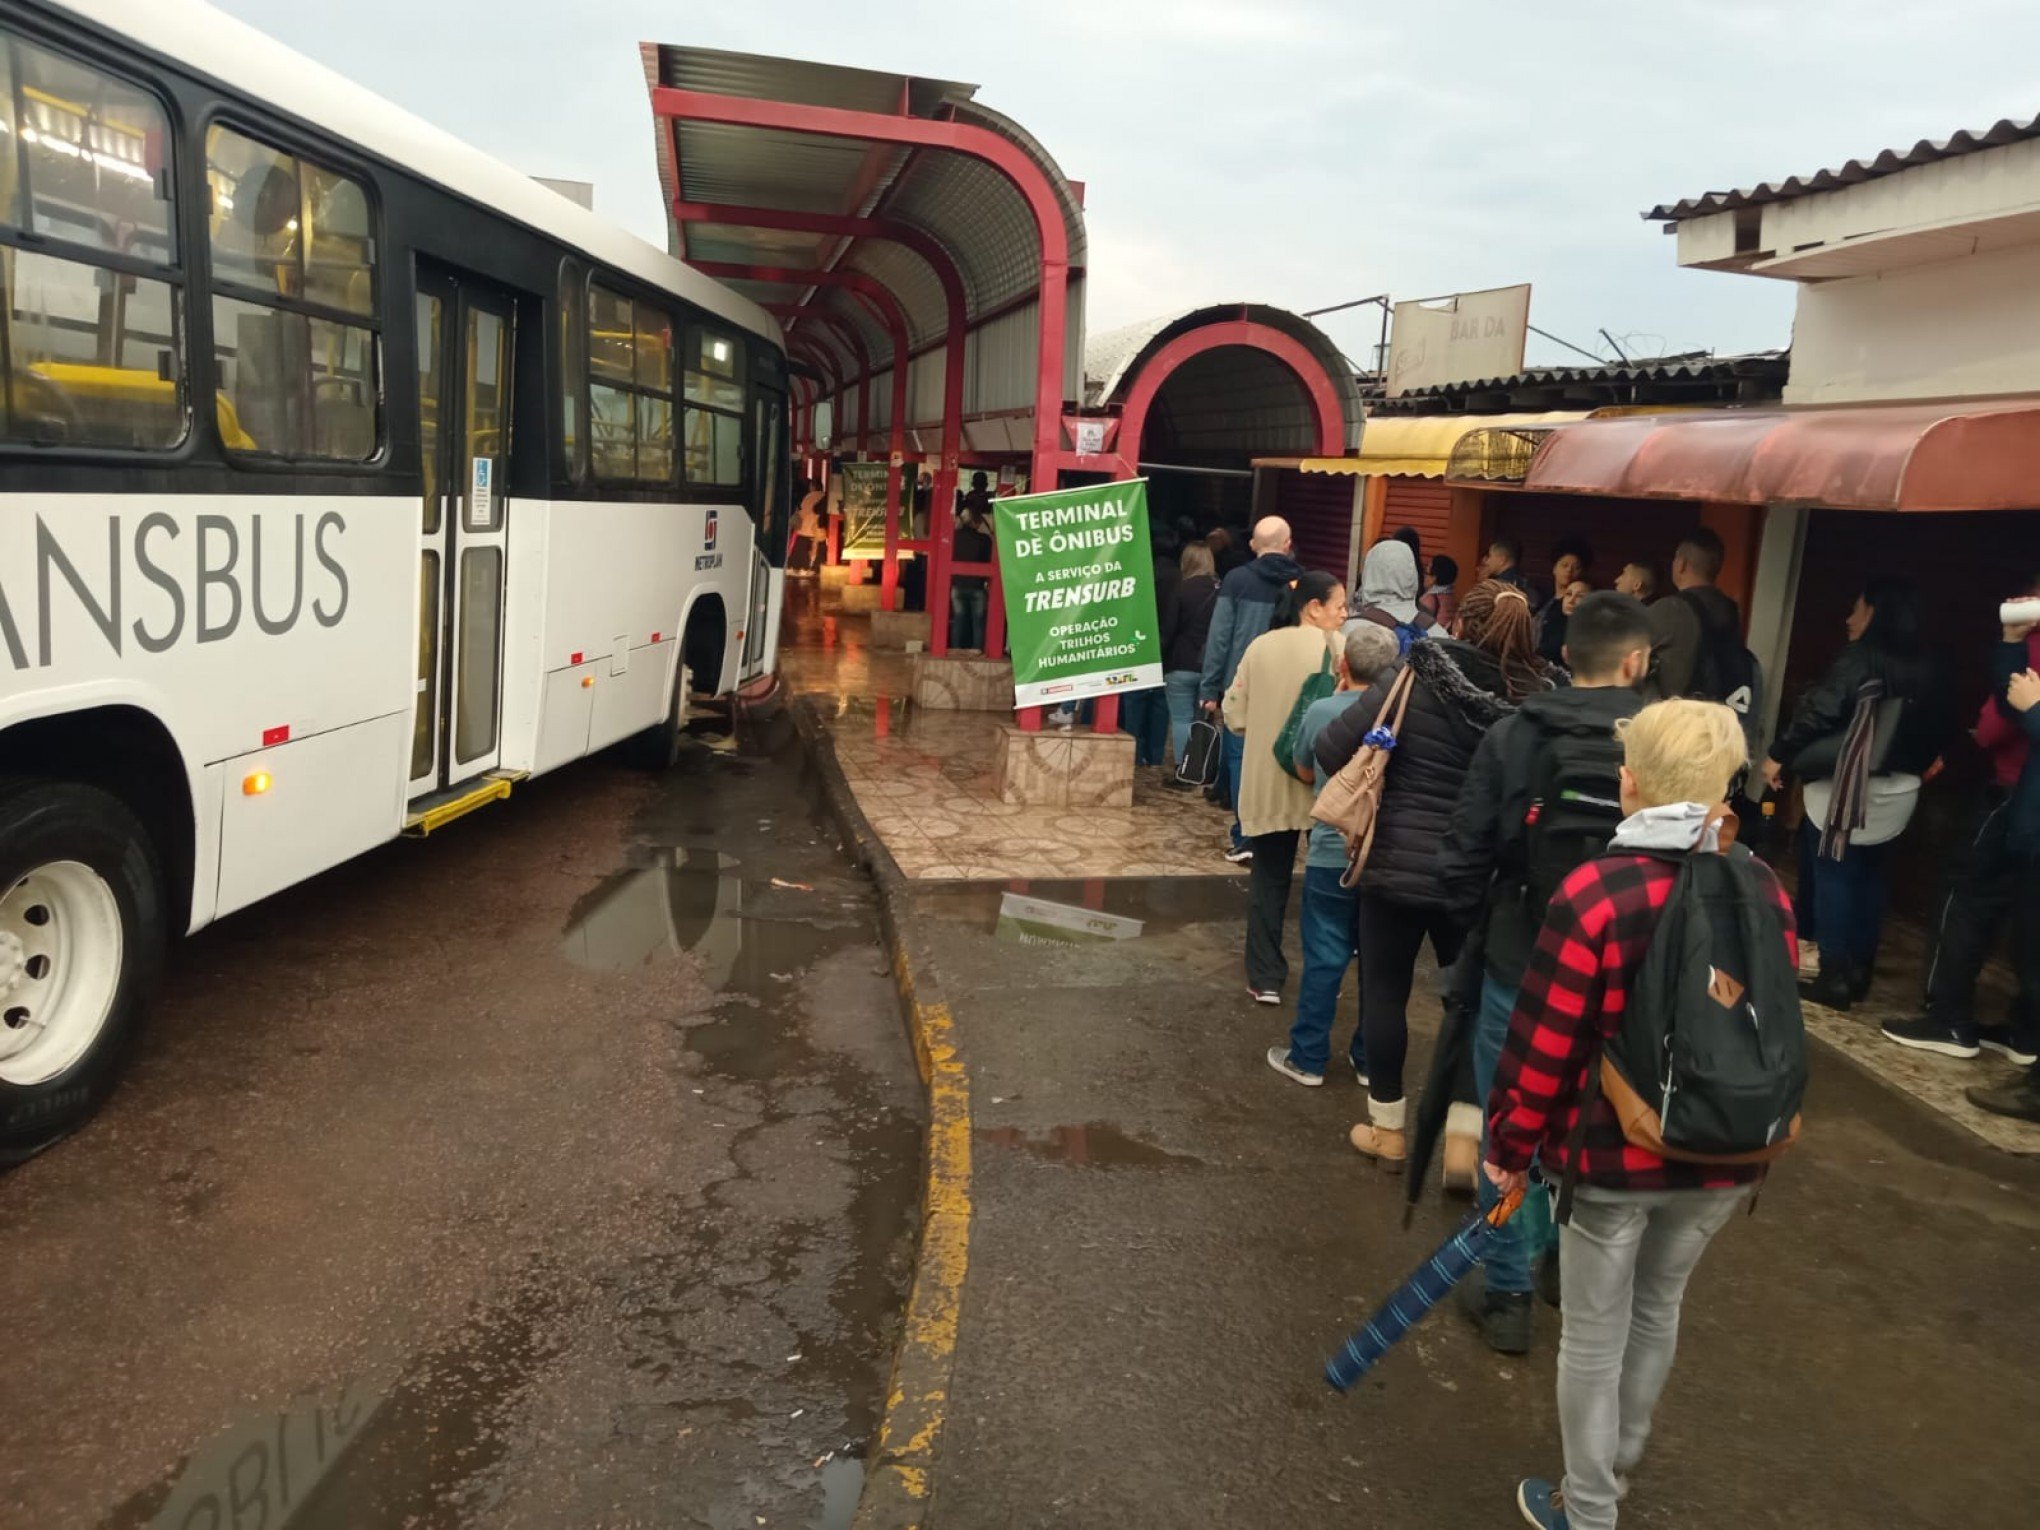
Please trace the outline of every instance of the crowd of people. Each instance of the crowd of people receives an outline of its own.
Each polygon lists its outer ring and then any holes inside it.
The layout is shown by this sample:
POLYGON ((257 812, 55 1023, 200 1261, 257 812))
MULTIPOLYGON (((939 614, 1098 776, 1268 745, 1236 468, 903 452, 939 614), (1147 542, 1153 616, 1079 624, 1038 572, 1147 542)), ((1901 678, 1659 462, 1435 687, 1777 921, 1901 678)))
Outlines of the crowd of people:
MULTIPOLYGON (((1745 645, 1741 609, 1717 584, 1726 555, 1718 536, 1695 529, 1672 552, 1665 595, 1650 563, 1625 563, 1610 590, 1593 587, 1593 549, 1576 537, 1556 544, 1547 578, 1527 572, 1515 540, 1497 536, 1464 594, 1449 558, 1425 566, 1413 531, 1377 542, 1362 561, 1358 592, 1295 561, 1288 526, 1271 517, 1253 527, 1249 559, 1222 577, 1208 543, 1169 553, 1180 573, 1166 668, 1179 752, 1194 707, 1224 726, 1221 798, 1235 810, 1225 855, 1250 867, 1244 977, 1253 1003, 1280 1007, 1290 972, 1282 944, 1301 836, 1308 835, 1299 908, 1302 967, 1287 1041, 1267 1049, 1268 1067, 1305 1088, 1326 1083, 1341 988, 1357 967, 1358 1021, 1345 1053, 1366 1097, 1351 1145, 1381 1167, 1400 1172, 1410 1157, 1409 1000, 1426 944, 1471 1034, 1444 1128, 1444 1178, 1492 1208, 1539 1182, 1568 1185, 1558 1228, 1543 1192, 1495 1231, 1460 1300, 1489 1347, 1513 1355, 1530 1349, 1537 1295, 1563 1310, 1559 1390, 1565 1481, 1523 1483, 1518 1508, 1537 1526, 1611 1526, 1668 1372, 1686 1276, 1763 1171, 1760 1161, 1695 1160, 1635 1135, 1599 1081, 1647 978, 1645 960, 1686 858, 1727 850, 1766 952, 1754 966, 1788 973, 1783 991, 1846 1012, 1873 983, 1894 846, 1960 730, 1951 677, 1923 638, 1918 591, 1896 576, 1868 580, 1845 618, 1845 646, 1762 744, 1764 675, 1745 645), (1328 783, 1371 753, 1383 766, 1362 854, 1312 809, 1328 783), (1794 895, 1737 839, 1740 812, 1769 826, 1792 786, 1804 810, 1796 842, 1763 841, 1797 861, 1794 895), (1800 932, 1814 935, 1819 967, 1802 976, 1800 932)), ((1994 763, 1994 791, 1954 878, 1928 977, 1926 1013, 1882 1027, 1890 1041, 1964 1059, 1987 1047, 2030 1068, 2015 1086, 1970 1090, 1977 1105, 2040 1122, 2040 762, 2040 626, 2007 623, 1975 735, 1994 763), (2021 997, 1999 1023, 1977 1020, 1976 978, 2006 920, 2015 922, 2021 997)))

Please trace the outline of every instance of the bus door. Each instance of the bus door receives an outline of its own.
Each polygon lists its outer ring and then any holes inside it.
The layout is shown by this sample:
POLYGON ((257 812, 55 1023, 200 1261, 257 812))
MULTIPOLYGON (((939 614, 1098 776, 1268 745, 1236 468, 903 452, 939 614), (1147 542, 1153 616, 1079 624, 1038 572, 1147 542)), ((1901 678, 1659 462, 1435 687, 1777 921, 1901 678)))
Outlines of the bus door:
POLYGON ((789 485, 791 469, 787 431, 788 405, 785 393, 762 387, 753 393, 753 491, 757 496, 753 517, 755 529, 751 587, 740 678, 747 681, 774 668, 784 588, 783 566, 791 532, 789 485))
POLYGON ((497 766, 501 757, 501 689, 505 620, 508 508, 505 495, 510 427, 514 308, 507 297, 445 272, 420 270, 416 302, 424 489, 420 526, 420 620, 410 792, 413 798, 460 784, 497 766))

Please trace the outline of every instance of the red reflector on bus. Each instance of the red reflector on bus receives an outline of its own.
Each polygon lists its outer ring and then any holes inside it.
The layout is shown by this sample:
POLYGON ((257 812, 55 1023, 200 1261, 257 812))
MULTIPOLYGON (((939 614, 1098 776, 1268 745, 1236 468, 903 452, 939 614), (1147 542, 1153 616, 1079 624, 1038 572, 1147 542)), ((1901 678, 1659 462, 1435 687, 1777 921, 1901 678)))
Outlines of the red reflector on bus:
POLYGON ((662 635, 659 631, 651 634, 651 643, 656 644, 662 640, 662 635))
POLYGON ((289 741, 291 728, 287 725, 265 729, 262 735, 262 746, 266 748, 277 746, 289 741))
POLYGON ((570 656, 570 665, 578 665, 582 663, 584 656, 582 651, 575 651, 570 656))

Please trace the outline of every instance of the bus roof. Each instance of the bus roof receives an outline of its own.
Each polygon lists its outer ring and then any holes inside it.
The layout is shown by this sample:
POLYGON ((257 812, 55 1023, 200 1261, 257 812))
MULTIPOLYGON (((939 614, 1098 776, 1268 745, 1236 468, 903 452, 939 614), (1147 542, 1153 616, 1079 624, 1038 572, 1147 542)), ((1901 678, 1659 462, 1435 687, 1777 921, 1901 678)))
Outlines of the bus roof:
POLYGON ((671 292, 780 345, 781 327, 754 303, 522 173, 201 0, 54 0, 55 4, 246 95, 328 131, 393 164, 633 276, 671 292))

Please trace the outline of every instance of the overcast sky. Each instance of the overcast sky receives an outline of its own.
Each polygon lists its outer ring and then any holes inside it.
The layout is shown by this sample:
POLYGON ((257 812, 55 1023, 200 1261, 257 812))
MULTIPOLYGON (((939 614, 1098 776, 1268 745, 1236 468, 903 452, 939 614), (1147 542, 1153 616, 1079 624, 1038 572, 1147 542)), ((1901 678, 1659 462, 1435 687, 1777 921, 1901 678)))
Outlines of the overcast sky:
MULTIPOLYGON (((1636 215, 1654 202, 1806 172, 1889 147, 2039 112, 2040 7, 2027 0, 1944 0, 1939 6, 1875 6, 1856 0, 1617 0, 1537 6, 1470 0, 1359 4, 1359 0, 1026 0, 1014 6, 882 0, 225 0, 224 8, 527 172, 594 182, 599 211, 664 245, 647 101, 635 45, 642 39, 801 57, 978 83, 980 99, 1024 124, 1087 190, 1092 332, 1203 302, 1251 298, 1303 310, 1384 291, 1407 299, 1524 281, 1534 284, 1531 323, 1604 354, 1603 326, 1636 355, 1705 348, 1724 354, 1788 342, 1790 285, 1677 269, 1671 240, 1636 215)), ((1367 310, 1322 321, 1351 355, 1365 359, 1378 321, 1367 310)), ((1531 362, 1563 362, 1571 353, 1532 337, 1531 362)))

